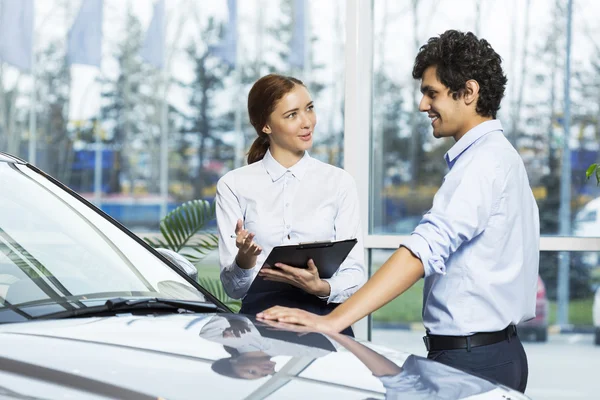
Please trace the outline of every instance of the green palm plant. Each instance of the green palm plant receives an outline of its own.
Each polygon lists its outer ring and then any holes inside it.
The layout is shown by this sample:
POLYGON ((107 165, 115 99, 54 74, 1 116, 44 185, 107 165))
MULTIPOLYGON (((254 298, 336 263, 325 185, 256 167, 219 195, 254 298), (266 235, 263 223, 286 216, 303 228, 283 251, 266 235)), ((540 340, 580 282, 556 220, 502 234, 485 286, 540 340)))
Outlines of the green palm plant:
POLYGON ((600 187, 600 164, 596 163, 590 165, 586 171, 586 179, 589 179, 593 175, 595 175, 597 183, 600 187))
POLYGON ((202 286, 212 294, 218 299, 225 304, 234 312, 239 312, 241 305, 240 300, 232 299, 226 294, 222 284, 219 279, 201 276, 198 279, 199 284, 202 286))
MULTIPOLYGON (((179 206, 169 213, 161 220, 159 228, 163 238, 153 239, 147 237, 143 239, 154 248, 167 248, 180 254, 197 267, 199 262, 208 254, 218 248, 218 237, 214 234, 205 231, 205 227, 215 218, 215 205, 205 200, 191 200, 179 206)), ((220 279, 200 276, 198 282, 207 290, 235 312, 239 311, 240 301, 231 298, 226 294, 220 279)))
POLYGON ((202 231, 206 225, 212 221, 215 217, 215 210, 214 205, 205 200, 192 200, 181 205, 169 213, 161 220, 159 228, 163 238, 157 239, 143 238, 147 243, 154 247, 160 247, 167 248, 179 253, 195 264, 218 247, 218 237, 214 234, 202 231))

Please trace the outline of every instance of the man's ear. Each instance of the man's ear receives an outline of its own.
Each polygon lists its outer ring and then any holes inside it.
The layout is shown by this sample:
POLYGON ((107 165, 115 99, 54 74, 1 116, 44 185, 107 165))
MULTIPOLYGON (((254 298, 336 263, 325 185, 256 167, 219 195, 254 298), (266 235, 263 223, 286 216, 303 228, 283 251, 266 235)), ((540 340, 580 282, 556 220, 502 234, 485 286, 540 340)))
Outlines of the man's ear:
POLYGON ((471 105, 473 102, 476 102, 479 96, 479 85, 477 81, 472 79, 468 80, 465 84, 465 89, 464 93, 463 98, 464 101, 467 106, 471 105))

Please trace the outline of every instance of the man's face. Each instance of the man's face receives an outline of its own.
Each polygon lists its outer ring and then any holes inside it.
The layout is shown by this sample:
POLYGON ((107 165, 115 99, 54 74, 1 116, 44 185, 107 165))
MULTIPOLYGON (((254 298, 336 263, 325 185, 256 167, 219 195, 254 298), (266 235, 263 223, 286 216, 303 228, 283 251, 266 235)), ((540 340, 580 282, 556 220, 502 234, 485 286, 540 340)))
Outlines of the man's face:
POLYGON ((422 98, 419 105, 419 110, 428 114, 433 128, 433 133, 436 138, 449 137, 454 137, 457 141, 464 133, 465 117, 467 110, 460 96, 456 101, 452 96, 447 86, 440 82, 436 74, 436 66, 431 66, 425 70, 422 77, 421 86, 422 98))

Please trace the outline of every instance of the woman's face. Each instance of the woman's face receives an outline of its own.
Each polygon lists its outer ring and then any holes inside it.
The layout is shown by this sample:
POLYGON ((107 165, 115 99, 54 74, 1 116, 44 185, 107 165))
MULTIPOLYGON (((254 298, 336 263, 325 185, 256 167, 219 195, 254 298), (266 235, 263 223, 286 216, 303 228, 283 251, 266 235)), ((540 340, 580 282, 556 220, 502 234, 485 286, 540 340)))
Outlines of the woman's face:
POLYGON ((232 368, 236 375, 243 379, 258 379, 273 374, 275 371, 275 367, 276 363, 270 360, 270 357, 253 358, 247 358, 242 355, 232 363, 232 368))
POLYGON ((274 110, 269 117, 267 123, 263 128, 263 132, 269 135, 271 151, 279 153, 283 151, 296 154, 300 154, 312 147, 313 139, 313 131, 317 121, 312 100, 308 91, 304 86, 296 84, 293 89, 278 101, 274 110))

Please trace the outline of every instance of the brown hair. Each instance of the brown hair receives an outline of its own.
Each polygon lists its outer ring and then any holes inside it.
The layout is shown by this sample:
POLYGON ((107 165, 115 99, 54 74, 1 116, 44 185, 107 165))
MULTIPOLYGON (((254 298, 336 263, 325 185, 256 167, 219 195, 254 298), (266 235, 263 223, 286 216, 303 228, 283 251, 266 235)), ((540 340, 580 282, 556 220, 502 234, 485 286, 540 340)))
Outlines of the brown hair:
POLYGON ((230 357, 217 360, 211 365, 211 369, 221 375, 226 376, 231 378, 235 378, 242 379, 233 369, 233 361, 241 355, 238 350, 232 347, 224 345, 224 349, 232 356, 230 357))
POLYGON ((269 148, 269 138, 267 134, 262 131, 270 115, 274 110, 278 101, 293 89, 295 85, 300 85, 304 86, 303 82, 295 78, 276 74, 270 74, 261 78, 255 82, 250 91, 248 97, 248 111, 250 122, 259 136, 254 141, 248 153, 248 165, 261 160, 264 156, 269 148))

